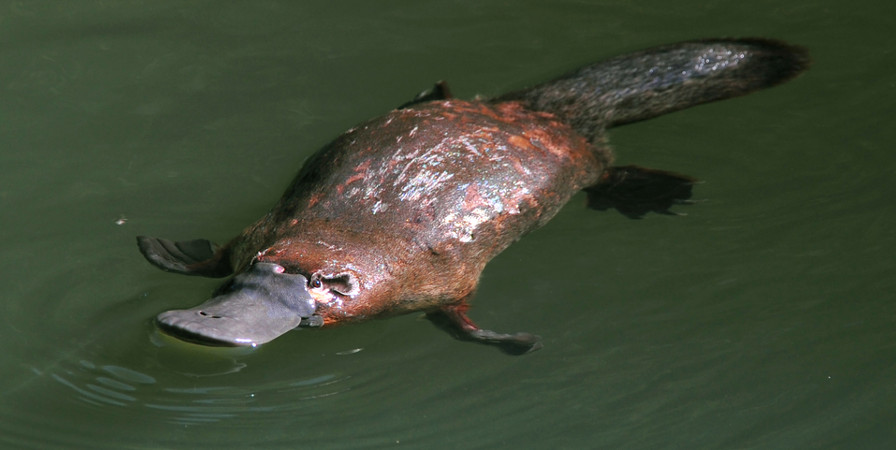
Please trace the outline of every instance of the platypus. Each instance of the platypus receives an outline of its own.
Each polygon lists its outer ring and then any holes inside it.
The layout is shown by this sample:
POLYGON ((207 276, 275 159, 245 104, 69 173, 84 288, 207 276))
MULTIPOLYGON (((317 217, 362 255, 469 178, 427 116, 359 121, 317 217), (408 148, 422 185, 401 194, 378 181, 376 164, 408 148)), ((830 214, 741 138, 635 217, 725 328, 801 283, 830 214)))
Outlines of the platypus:
POLYGON ((140 252, 153 264, 170 272, 211 277, 233 276, 209 300, 193 308, 163 312, 155 318, 161 331, 187 341, 208 345, 259 346, 297 327, 323 327, 418 311, 460 339, 497 346, 509 354, 521 354, 542 348, 540 336, 524 332, 507 334, 480 328, 466 314, 485 265, 513 242, 549 221, 576 192, 585 190, 589 207, 599 210, 614 209, 634 219, 652 212, 672 215, 672 205, 688 202, 695 179, 677 173, 634 166, 615 166, 605 130, 707 102, 738 96, 789 80, 809 67, 808 51, 780 41, 750 38, 689 41, 628 54, 589 65, 543 84, 491 98, 455 99, 442 82, 388 113, 351 128, 308 159, 277 204, 268 213, 222 247, 204 239, 180 241, 138 236, 140 252))

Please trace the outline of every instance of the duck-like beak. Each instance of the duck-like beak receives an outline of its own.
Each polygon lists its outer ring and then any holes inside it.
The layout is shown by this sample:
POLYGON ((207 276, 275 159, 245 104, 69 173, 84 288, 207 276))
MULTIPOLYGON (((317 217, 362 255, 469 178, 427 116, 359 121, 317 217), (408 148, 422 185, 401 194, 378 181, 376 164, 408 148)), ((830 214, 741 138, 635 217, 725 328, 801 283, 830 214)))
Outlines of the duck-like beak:
POLYGON ((156 323, 162 331, 180 339, 204 345, 223 346, 259 346, 299 326, 321 326, 323 322, 319 316, 315 316, 316 304, 307 289, 307 280, 303 275, 285 273, 283 267, 270 263, 255 263, 246 270, 232 278, 230 282, 222 287, 216 296, 193 308, 163 312, 156 317, 156 323))

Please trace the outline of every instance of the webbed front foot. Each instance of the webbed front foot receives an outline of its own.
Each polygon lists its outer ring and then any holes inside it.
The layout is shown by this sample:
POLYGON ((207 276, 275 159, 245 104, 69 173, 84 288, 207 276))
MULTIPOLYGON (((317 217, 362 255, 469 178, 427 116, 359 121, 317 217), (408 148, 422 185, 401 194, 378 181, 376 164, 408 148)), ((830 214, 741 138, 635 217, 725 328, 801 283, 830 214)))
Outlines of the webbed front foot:
POLYGON ((540 336, 525 332, 510 334, 500 333, 478 327, 466 314, 468 306, 465 302, 427 313, 426 317, 438 327, 448 332, 458 340, 470 341, 495 346, 507 354, 520 355, 538 350, 543 347, 540 336))
POLYGON ((168 272, 217 278, 229 276, 233 271, 229 263, 228 251, 205 239, 199 239, 187 241, 174 241, 162 238, 143 236, 138 236, 137 240, 140 251, 148 261, 157 267, 168 272))

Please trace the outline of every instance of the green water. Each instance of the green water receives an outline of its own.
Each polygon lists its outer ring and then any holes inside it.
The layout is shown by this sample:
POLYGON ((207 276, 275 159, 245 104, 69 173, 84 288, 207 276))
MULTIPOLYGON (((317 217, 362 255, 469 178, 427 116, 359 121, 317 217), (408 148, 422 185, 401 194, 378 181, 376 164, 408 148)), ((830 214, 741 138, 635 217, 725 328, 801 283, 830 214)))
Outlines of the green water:
POLYGON ((376 2, 182 2, 138 1, 0 1, 0 287, 0 447, 19 448, 867 448, 896 446, 896 268, 894 120, 894 8, 891 2, 728 1, 376 2), (309 154, 348 127, 404 102, 436 80, 446 79, 457 97, 496 94, 556 75, 583 63, 653 45, 710 36, 768 36, 808 46, 816 60, 810 73, 783 87, 613 130, 619 161, 684 172, 703 180, 685 217, 650 216, 642 221, 586 210, 579 195, 550 224, 500 255, 486 270, 472 316, 484 326, 503 331, 530 331, 544 336, 545 349, 523 357, 508 357, 488 347, 455 341, 415 315, 330 330, 293 332, 255 351, 198 348, 156 334, 150 319, 161 310, 195 305, 211 293, 217 281, 164 274, 142 260, 133 239, 140 234, 225 241, 269 209, 309 154))

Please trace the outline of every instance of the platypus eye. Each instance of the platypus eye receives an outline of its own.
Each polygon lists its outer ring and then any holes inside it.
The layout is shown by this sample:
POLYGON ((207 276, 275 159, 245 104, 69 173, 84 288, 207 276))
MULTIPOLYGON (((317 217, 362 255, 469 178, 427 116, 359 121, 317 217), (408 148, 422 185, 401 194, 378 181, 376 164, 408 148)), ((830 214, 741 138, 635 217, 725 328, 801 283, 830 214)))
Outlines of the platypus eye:
POLYGON ((309 284, 310 288, 314 289, 318 289, 322 287, 322 282, 319 276, 315 274, 316 275, 312 275, 311 279, 309 280, 309 284))

